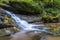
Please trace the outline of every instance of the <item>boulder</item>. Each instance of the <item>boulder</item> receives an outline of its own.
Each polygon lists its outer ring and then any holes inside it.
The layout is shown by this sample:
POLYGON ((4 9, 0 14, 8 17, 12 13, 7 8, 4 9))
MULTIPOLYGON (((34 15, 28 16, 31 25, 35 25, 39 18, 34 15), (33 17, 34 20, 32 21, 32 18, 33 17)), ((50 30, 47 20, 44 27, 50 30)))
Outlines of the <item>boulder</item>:
POLYGON ((31 31, 22 31, 20 32, 19 32, 14 35, 13 36, 11 40, 40 40, 41 36, 41 34, 39 33, 35 33, 31 31))

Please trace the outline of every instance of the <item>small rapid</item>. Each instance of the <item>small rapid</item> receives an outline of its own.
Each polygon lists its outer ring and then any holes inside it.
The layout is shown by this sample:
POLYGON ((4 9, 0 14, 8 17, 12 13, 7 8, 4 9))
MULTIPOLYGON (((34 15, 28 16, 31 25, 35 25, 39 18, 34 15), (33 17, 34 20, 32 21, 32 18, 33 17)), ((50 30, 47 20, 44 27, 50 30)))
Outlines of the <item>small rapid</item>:
POLYGON ((18 26, 19 27, 23 29, 24 30, 38 30, 40 29, 32 28, 34 26, 38 26, 40 25, 30 24, 26 21, 21 19, 16 15, 11 12, 10 12, 6 10, 5 11, 8 15, 12 15, 11 16, 15 21, 18 26))

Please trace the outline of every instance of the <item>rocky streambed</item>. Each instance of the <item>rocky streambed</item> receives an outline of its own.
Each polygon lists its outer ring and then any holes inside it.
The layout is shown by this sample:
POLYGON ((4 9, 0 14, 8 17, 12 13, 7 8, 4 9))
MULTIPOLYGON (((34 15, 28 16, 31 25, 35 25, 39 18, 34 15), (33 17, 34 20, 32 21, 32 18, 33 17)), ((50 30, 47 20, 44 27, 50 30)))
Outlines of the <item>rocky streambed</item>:
MULTIPOLYGON (((6 14, 6 12, 2 9, 0 7, 0 22, 1 20, 0 25, 1 23, 0 28, 0 40, 6 40, 10 40, 9 36, 12 34, 16 33, 16 32, 20 31, 17 27, 16 23, 14 21, 12 17, 11 19, 11 15, 6 14), (4 38, 5 39, 3 39, 3 38, 4 38)), ((38 40, 40 39, 40 34, 34 33, 34 31, 30 31, 24 32, 23 31, 20 33, 16 35, 19 35, 23 38, 26 37, 25 39, 28 40, 29 37, 29 40, 38 40), (22 36, 21 34, 22 32, 22 36), (36 36, 36 39, 35 38, 36 36)), ((21 18, 24 20, 25 20, 23 17, 21 18)), ((25 21, 28 21, 29 23, 28 19, 25 21)), ((30 21, 32 23, 34 21, 30 21)), ((17 38, 19 36, 15 37, 17 38)), ((14 39, 13 37, 12 39, 14 39)), ((21 40, 20 38, 19 40, 21 40)), ((33 18, 34 18, 34 17, 33 16, 33 18)), ((35 17, 35 19, 36 19, 36 18, 35 17)), ((30 18, 30 20, 31 20, 31 19, 30 18)))
MULTIPOLYGON (((51 40, 55 40, 56 39, 56 40, 59 40, 60 37, 55 37, 55 36, 52 37, 52 36, 47 36, 48 35, 42 34, 42 33, 35 33, 34 31, 27 31, 27 32, 24 31, 24 32, 22 31, 22 32, 19 32, 20 30, 17 28, 17 25, 15 23, 12 17, 12 19, 10 15, 6 14, 6 12, 3 11, 2 9, 0 9, 0 34, 1 36, 0 36, 0 40, 4 40, 5 39, 5 40, 10 40, 10 37, 7 36, 11 35, 9 31, 11 31, 12 34, 16 33, 11 40, 50 40, 51 39, 51 40), (5 30, 9 30, 9 31, 5 31, 5 30), (5 35, 4 33, 6 33, 5 35), (5 38, 3 39, 3 38, 5 38), (17 33, 16 32, 17 32, 17 33), (22 38, 22 39, 21 39, 22 38)), ((41 20, 41 17, 38 17, 38 16, 27 16, 27 15, 20 15, 20 14, 15 14, 18 15, 18 17, 20 17, 23 20, 27 21, 27 22, 32 24, 34 23, 34 24, 38 24, 41 25, 41 24, 47 26, 47 27, 49 26, 52 25, 52 23, 50 24, 47 23, 45 24, 43 23, 43 21, 41 20)), ((58 26, 60 26, 60 24, 59 23, 56 23, 58 26)), ((53 24, 55 25, 54 23, 53 24)))

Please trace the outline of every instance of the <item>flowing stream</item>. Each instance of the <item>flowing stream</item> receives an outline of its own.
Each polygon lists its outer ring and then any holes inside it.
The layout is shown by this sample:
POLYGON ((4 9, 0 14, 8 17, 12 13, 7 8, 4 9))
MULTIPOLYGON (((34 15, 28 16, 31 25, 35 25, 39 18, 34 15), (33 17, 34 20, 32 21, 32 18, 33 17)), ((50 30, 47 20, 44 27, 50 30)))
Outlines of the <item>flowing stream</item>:
POLYGON ((11 15, 11 16, 15 21, 18 26, 19 27, 23 29, 21 30, 39 30, 35 28, 31 28, 34 26, 38 26, 39 25, 30 24, 26 21, 21 19, 16 15, 11 12, 7 11, 4 11, 8 14, 11 15))
MULTIPOLYGON (((44 26, 44 27, 42 27, 42 25, 31 24, 24 20, 21 19, 20 17, 18 17, 19 16, 9 11, 6 10, 3 10, 15 20, 15 23, 18 25, 18 27, 21 31, 35 31, 35 33, 38 33, 38 32, 45 32, 44 35, 43 34, 40 40, 46 40, 46 36, 45 33, 53 34, 51 32, 47 31, 47 29, 50 29, 44 26), (42 28, 43 28, 43 29, 42 28)), ((12 33, 9 30, 5 30, 5 32, 7 32, 7 33, 12 33)), ((52 39, 54 39, 52 38, 52 39)), ((55 37, 56 38, 56 37, 55 37)), ((51 39, 51 38, 50 38, 51 39)))
MULTIPOLYGON (((41 38, 39 39, 42 40, 48 40, 46 39, 46 35, 47 33, 51 34, 55 34, 54 33, 47 31, 51 28, 48 28, 43 25, 41 25, 31 24, 24 20, 23 20, 19 17, 17 16, 19 15, 17 15, 12 12, 6 10, 2 10, 5 11, 9 16, 10 14, 11 18, 13 18, 16 24, 21 31, 21 32, 24 31, 22 32, 27 31, 31 31, 35 33, 42 33, 43 31, 43 34, 41 38), (46 33, 46 34, 45 34, 45 33, 46 33)), ((8 30, 5 30, 3 31, 9 34, 10 34, 12 33, 8 30)), ((12 35, 13 37, 13 34, 12 35)))
POLYGON ((38 32, 42 33, 40 32, 44 32, 50 34, 54 34, 51 32, 47 30, 51 29, 47 27, 44 26, 46 25, 41 25, 31 24, 24 20, 23 20, 19 17, 17 16, 19 15, 17 15, 12 12, 5 10, 4 10, 7 14, 11 16, 15 21, 15 22, 20 30, 27 31, 35 31, 37 33, 38 32))
MULTIPOLYGON (((44 27, 43 27, 43 25, 30 24, 30 23, 28 23, 27 21, 23 20, 15 14, 9 11, 6 10, 3 10, 15 20, 15 23, 17 24, 19 29, 22 31, 34 31, 34 33, 38 33, 38 32, 41 33, 41 32, 47 32, 47 30, 46 29, 49 29, 47 27, 44 26, 44 27), (36 27, 38 27, 37 29, 36 27), (44 28, 42 29, 42 28, 44 28), (39 28, 40 27, 40 28, 39 28)), ((45 39, 45 36, 42 37, 41 40, 47 40, 45 39)), ((6 30, 7 33, 10 31, 6 30)))
POLYGON ((16 15, 13 13, 6 10, 5 11, 8 15, 12 15, 11 16, 15 21, 18 26, 18 28, 21 28, 23 30, 37 30, 41 31, 45 31, 47 30, 42 30, 35 28, 32 27, 37 26, 35 27, 40 26, 42 25, 30 24, 26 21, 21 19, 16 15))
MULTIPOLYGON (((50 32, 48 32, 46 29, 50 29, 44 26, 44 27, 43 27, 43 25, 30 24, 30 23, 28 23, 27 21, 23 20, 19 17, 13 13, 9 11, 6 10, 3 10, 15 20, 15 22, 18 26, 19 29, 21 29, 21 31, 34 31, 34 33, 41 33, 42 32, 50 33, 50 32), (35 27, 38 27, 38 28, 35 28, 35 27), (44 28, 42 29, 42 28, 44 28), (40 28, 39 28, 40 27, 40 28)), ((42 36, 41 40, 47 40, 45 39, 45 36, 42 36)), ((8 33, 9 31, 6 31, 8 33)))

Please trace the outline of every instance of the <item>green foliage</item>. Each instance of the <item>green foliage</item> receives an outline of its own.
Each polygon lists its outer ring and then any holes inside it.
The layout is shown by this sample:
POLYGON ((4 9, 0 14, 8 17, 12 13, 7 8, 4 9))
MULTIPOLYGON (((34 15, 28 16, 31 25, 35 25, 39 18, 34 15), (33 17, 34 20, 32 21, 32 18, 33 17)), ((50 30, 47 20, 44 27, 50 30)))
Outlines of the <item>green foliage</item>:
MULTIPOLYGON (((20 4, 18 4, 20 8, 26 11, 31 12, 35 12, 40 13, 40 16, 44 18, 59 18, 60 16, 60 0, 9 0, 5 2, 10 2, 8 1, 13 2, 18 2, 20 4), (45 6, 46 6, 46 7, 45 8, 45 6), (48 6, 48 7, 47 8, 47 6, 48 6)), ((4 0, 0 0, 0 2, 6 1, 4 0)), ((14 5, 15 5, 15 4, 14 3, 14 5)))
MULTIPOLYGON (((43 3, 39 0, 40 1, 32 0, 10 0, 10 2, 18 2, 17 6, 18 5, 19 5, 21 9, 22 9, 29 12, 41 12, 43 9, 43 3)), ((14 3, 14 5, 15 5, 15 4, 14 3)))
POLYGON ((44 2, 53 2, 53 0, 44 0, 44 2))
MULTIPOLYGON (((60 16, 60 5, 58 1, 60 0, 53 0, 53 2, 49 4, 49 1, 48 3, 46 2, 47 3, 49 7, 46 6, 44 9, 43 13, 40 15, 44 18, 48 18, 52 19, 55 18, 59 18, 60 16)), ((45 0, 45 1, 46 1, 47 0, 45 0)), ((45 5, 46 5, 46 4, 45 3, 45 5)))

